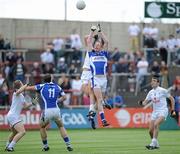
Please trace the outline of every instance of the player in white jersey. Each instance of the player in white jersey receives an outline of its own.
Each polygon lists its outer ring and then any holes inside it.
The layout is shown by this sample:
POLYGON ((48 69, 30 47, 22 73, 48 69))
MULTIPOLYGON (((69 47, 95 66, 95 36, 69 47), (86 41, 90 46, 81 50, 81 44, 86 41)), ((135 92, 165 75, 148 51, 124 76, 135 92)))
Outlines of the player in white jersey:
POLYGON ((8 138, 8 140, 6 144, 6 148, 5 150, 10 152, 14 151, 14 147, 17 142, 25 135, 25 129, 21 118, 20 115, 21 112, 24 107, 27 108, 33 105, 33 104, 24 102, 26 101, 22 93, 27 86, 27 84, 23 85, 23 83, 19 80, 15 80, 13 84, 14 90, 12 98, 12 103, 9 111, 7 115, 7 119, 12 131, 8 138))
POLYGON ((40 94, 42 98, 43 102, 43 109, 40 121, 40 132, 43 145, 43 151, 47 151, 50 149, 48 145, 46 129, 50 122, 50 121, 54 121, 56 124, 60 132, 60 134, 64 141, 66 145, 68 151, 73 151, 73 149, 71 146, 70 140, 67 134, 67 132, 65 128, 64 127, 63 122, 61 118, 60 111, 60 107, 59 109, 58 103, 62 103, 66 98, 66 96, 64 92, 60 86, 55 83, 51 82, 53 81, 53 76, 49 74, 46 74, 44 78, 44 84, 38 84, 34 86, 29 86, 25 88, 25 90, 38 91, 40 94))
POLYGON ((174 98, 169 94, 167 90, 159 86, 159 78, 158 76, 154 76, 151 80, 151 85, 153 89, 149 91, 144 101, 140 101, 141 106, 142 105, 146 105, 150 102, 152 102, 153 106, 153 110, 149 127, 149 133, 152 140, 150 144, 145 147, 150 150, 159 148, 159 144, 157 139, 158 137, 159 127, 161 123, 165 120, 168 114, 167 98, 170 100, 170 107, 171 115, 174 116, 175 116, 174 105, 174 98))
MULTIPOLYGON (((94 129, 96 129, 94 118, 97 109, 95 101, 94 94, 91 88, 91 84, 90 83, 92 76, 91 70, 84 65, 82 66, 83 70, 81 76, 82 85, 82 89, 85 94, 89 96, 90 100, 89 112, 87 116, 88 116, 88 118, 91 123, 91 127, 94 129)), ((87 48, 87 50, 91 50, 93 47, 91 38, 95 36, 94 31, 97 29, 95 28, 97 27, 93 26, 92 25, 90 34, 85 36, 84 41, 85 39, 85 44, 87 48)))

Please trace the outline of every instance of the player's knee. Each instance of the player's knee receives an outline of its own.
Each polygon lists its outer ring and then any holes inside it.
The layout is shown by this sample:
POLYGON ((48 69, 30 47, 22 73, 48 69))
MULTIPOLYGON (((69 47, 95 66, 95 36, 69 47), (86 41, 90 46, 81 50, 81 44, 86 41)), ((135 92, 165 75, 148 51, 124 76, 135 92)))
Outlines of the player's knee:
POLYGON ((43 129, 46 128, 46 125, 41 124, 40 127, 41 128, 43 129))
POLYGON ((58 127, 59 128, 64 127, 62 120, 59 119, 55 121, 55 122, 58 127))
POLYGON ((150 128, 149 130, 149 134, 152 134, 153 132, 153 128, 150 128))
POLYGON ((156 130, 159 126, 159 124, 157 123, 156 124, 155 122, 154 127, 156 130))
POLYGON ((24 130, 18 133, 22 134, 20 135, 23 136, 26 134, 26 131, 24 130))

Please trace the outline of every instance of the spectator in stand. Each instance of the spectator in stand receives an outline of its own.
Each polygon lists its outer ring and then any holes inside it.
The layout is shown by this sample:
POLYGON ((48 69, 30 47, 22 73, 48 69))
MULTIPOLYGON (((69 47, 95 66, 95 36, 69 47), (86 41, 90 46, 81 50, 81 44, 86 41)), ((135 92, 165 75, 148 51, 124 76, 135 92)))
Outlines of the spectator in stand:
POLYGON ((58 37, 54 39, 52 43, 53 43, 54 57, 55 62, 55 66, 56 66, 58 57, 64 56, 63 53, 62 48, 64 44, 64 40, 62 38, 58 37))
POLYGON ((119 60, 121 56, 121 55, 119 50, 116 46, 112 52, 110 52, 109 60, 112 62, 112 67, 111 68, 113 73, 117 72, 116 71, 116 65, 119 60))
POLYGON ((154 75, 160 74, 160 67, 157 61, 153 61, 153 65, 151 67, 151 73, 154 75))
POLYGON ((134 53, 130 52, 132 51, 127 51, 124 56, 124 60, 129 64, 133 62, 134 62, 135 58, 134 53))
POLYGON ((4 44, 4 48, 5 50, 9 50, 13 48, 12 47, 10 40, 7 38, 5 38, 4 44))
POLYGON ((65 64, 65 59, 66 58, 62 57, 60 58, 59 59, 57 65, 56 72, 59 73, 67 73, 68 67, 66 63, 65 64))
MULTIPOLYGON (((0 36, 0 50, 3 50, 4 49, 5 41, 1 33, 0 36)), ((6 53, 2 52, 1 56, 3 56, 1 58, 3 63, 5 60, 5 54, 6 53)))
POLYGON ((4 49, 4 42, 5 42, 3 37, 1 33, 0 36, 0 50, 4 49))
POLYGON ((136 83, 136 88, 135 95, 137 95, 138 91, 141 90, 141 85, 145 86, 146 84, 146 76, 148 73, 148 68, 149 64, 147 60, 146 60, 144 56, 143 55, 140 61, 139 60, 137 64, 137 68, 136 83))
POLYGON ((15 55, 16 62, 17 60, 18 62, 19 58, 22 63, 24 60, 24 56, 23 58, 22 52, 17 52, 15 55))
POLYGON ((79 34, 76 33, 76 30, 73 30, 73 32, 70 36, 71 42, 71 47, 74 51, 72 57, 73 60, 77 61, 81 61, 81 55, 82 57, 81 52, 82 44, 81 39, 79 35, 79 34))
POLYGON ((82 44, 81 39, 79 35, 80 34, 77 34, 75 29, 74 29, 72 34, 70 35, 71 43, 71 48, 74 49, 74 48, 78 50, 80 50, 82 48, 82 44))
POLYGON ((9 87, 7 81, 2 75, 1 73, 0 75, 0 106, 5 106, 9 105, 9 87))
POLYGON ((8 82, 9 82, 13 81, 13 77, 11 72, 12 70, 12 69, 9 65, 9 61, 7 61, 4 65, 2 69, 3 74, 4 78, 6 78, 8 82))
POLYGON ((131 49, 134 53, 135 52, 139 50, 139 36, 140 30, 139 26, 135 23, 134 22, 130 25, 129 25, 128 29, 128 33, 130 37, 130 43, 131 49))
POLYGON ((15 55, 14 52, 11 51, 7 53, 6 56, 6 63, 8 60, 9 67, 12 68, 12 67, 16 62, 17 60, 15 55))
POLYGON ((144 24, 144 27, 142 31, 143 37, 143 47, 147 46, 146 45, 147 40, 150 38, 150 28, 151 30, 150 24, 146 23, 148 24, 144 24))
POLYGON ((78 75, 74 78, 76 79, 72 79, 72 81, 71 86, 73 91, 72 96, 72 105, 82 105, 82 95, 81 97, 82 93, 82 90, 81 92, 82 87, 82 83, 80 79, 80 76, 78 75))
POLYGON ((141 57, 145 54, 141 51, 137 51, 135 54, 135 59, 134 63, 137 64, 141 59, 141 57))
POLYGON ((175 94, 173 95, 180 96, 180 75, 177 75, 175 78, 173 85, 174 92, 175 94))
POLYGON ((70 67, 68 69, 67 73, 71 76, 73 77, 73 75, 78 73, 78 70, 76 66, 75 67, 75 63, 71 63, 70 67))
POLYGON ((172 61, 173 62, 176 58, 176 45, 177 43, 175 38, 174 35, 170 34, 169 37, 169 39, 167 41, 167 49, 170 55, 169 63, 170 65, 172 61))
POLYGON ((14 65, 12 69, 12 73, 14 76, 14 80, 20 80, 23 84, 25 80, 25 75, 27 71, 26 67, 25 66, 22 62, 21 59, 18 59, 17 62, 18 63, 14 65))
POLYGON ((33 65, 33 67, 31 71, 32 77, 33 75, 34 84, 38 84, 41 83, 41 70, 39 66, 39 63, 38 62, 34 62, 33 65))
POLYGON ((117 64, 116 65, 116 72, 119 73, 127 73, 128 71, 128 65, 127 61, 123 58, 120 58, 117 64))
POLYGON ((175 96, 175 110, 176 114, 175 119, 177 122, 178 123, 179 123, 179 119, 180 105, 180 96, 175 96))
POLYGON ((63 104, 70 105, 71 97, 71 84, 69 78, 70 77, 68 77, 64 74, 62 74, 61 78, 58 79, 58 86, 59 84, 64 91, 65 91, 67 99, 63 102, 65 103, 63 104))
POLYGON ((160 82, 161 87, 165 88, 166 90, 169 86, 169 81, 168 72, 168 68, 165 62, 163 61, 161 61, 160 71, 161 77, 161 84, 160 82))
POLYGON ((134 92, 135 88, 135 80, 136 82, 135 75, 135 64, 134 63, 130 63, 128 69, 128 87, 130 92, 134 92))
POLYGON ((157 46, 160 53, 161 59, 162 61, 166 62, 167 65, 167 58, 168 54, 167 47, 167 42, 164 37, 161 37, 159 41, 158 40, 158 45, 157 46))
POLYGON ((42 73, 47 74, 54 74, 55 72, 54 65, 51 63, 46 63, 45 65, 44 72, 42 73))
POLYGON ((121 56, 121 54, 118 48, 116 46, 112 51, 111 53, 110 51, 110 56, 109 57, 111 58, 108 58, 114 62, 118 62, 118 61, 121 56))
POLYGON ((146 27, 146 30, 144 27, 143 32, 145 39, 144 46, 146 54, 146 58, 149 64, 151 64, 153 60, 153 55, 155 51, 154 51, 157 45, 158 30, 154 25, 150 27, 146 27))
POLYGON ((49 45, 47 45, 46 49, 47 50, 43 52, 40 56, 42 64, 42 72, 45 73, 46 69, 45 71, 46 65, 46 64, 50 64, 53 65, 54 63, 54 57, 52 53, 51 54, 51 49, 49 45))
POLYGON ((152 23, 150 31, 150 37, 154 40, 155 44, 155 46, 157 46, 157 42, 159 34, 159 30, 156 26, 155 23, 152 23))
POLYGON ((180 31, 179 34, 178 38, 179 36, 179 38, 176 39, 177 52, 175 53, 177 53, 176 60, 174 62, 175 65, 180 65, 180 31))

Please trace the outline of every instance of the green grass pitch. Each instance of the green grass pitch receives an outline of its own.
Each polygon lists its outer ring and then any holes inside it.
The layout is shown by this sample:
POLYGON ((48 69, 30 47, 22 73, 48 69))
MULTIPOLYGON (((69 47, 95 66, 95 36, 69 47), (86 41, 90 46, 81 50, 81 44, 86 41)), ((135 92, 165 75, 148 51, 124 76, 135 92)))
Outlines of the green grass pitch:
MULTIPOLYGON (((160 149, 156 150, 149 150, 145 149, 145 145, 149 144, 150 140, 147 129, 98 129, 94 130, 88 129, 80 129, 76 130, 67 130, 70 137, 74 150, 71 154, 151 154, 180 154, 180 132, 176 130, 177 131, 160 131, 159 136, 160 149)), ((35 154, 44 153, 44 152, 41 151, 42 145, 41 143, 39 131, 27 131, 27 132, 23 139, 16 145, 15 149, 14 154, 35 154)), ((48 130, 48 142, 50 147, 50 151, 46 152, 45 153, 50 154, 64 154, 71 153, 66 150, 65 144, 62 139, 59 135, 59 130, 48 130)), ((4 147, 7 137, 9 133, 8 131, 0 131, 0 154, 5 154, 9 153, 4 151, 4 147)))

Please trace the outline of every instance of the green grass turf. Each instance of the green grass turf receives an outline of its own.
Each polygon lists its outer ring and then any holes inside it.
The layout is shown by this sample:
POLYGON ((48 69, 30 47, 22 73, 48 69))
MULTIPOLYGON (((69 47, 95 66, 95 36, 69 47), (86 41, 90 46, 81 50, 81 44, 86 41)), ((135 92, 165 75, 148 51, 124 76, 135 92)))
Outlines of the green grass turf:
MULTIPOLYGON (((176 130, 177 131, 160 131, 159 136, 160 149, 156 150, 149 150, 145 149, 145 145, 149 144, 150 140, 147 129, 98 129, 94 130, 88 129, 82 129, 78 130, 68 130, 68 133, 71 139, 74 150, 71 154, 149 154, 147 153, 156 154, 180 154, 180 132, 176 130)), ((20 141, 16 146, 13 154, 35 154, 44 153, 41 150, 42 147, 40 138, 39 131, 27 131, 26 135, 20 141)), ((60 138, 58 130, 48 130, 48 142, 50 147, 50 151, 46 152, 48 154, 63 154, 70 153, 66 149, 65 145, 62 139, 60 138)), ((4 147, 7 137, 9 133, 8 131, 0 131, 0 154, 6 154, 9 152, 4 152, 4 147)))

